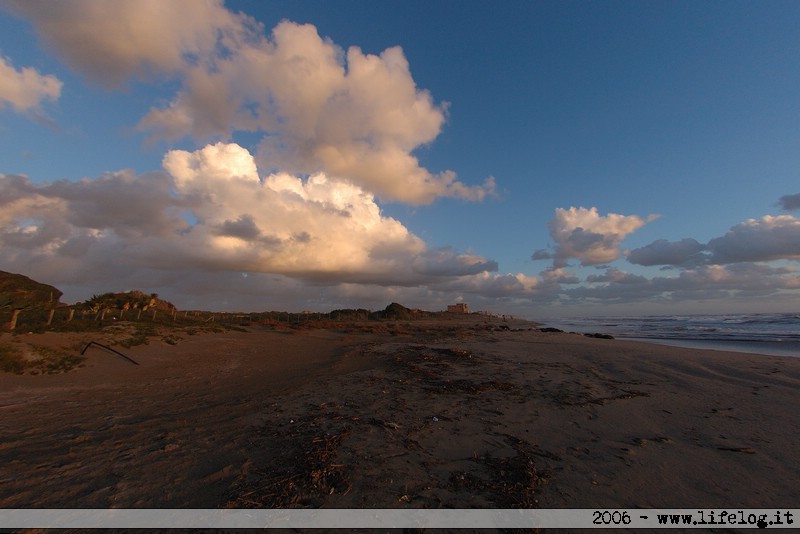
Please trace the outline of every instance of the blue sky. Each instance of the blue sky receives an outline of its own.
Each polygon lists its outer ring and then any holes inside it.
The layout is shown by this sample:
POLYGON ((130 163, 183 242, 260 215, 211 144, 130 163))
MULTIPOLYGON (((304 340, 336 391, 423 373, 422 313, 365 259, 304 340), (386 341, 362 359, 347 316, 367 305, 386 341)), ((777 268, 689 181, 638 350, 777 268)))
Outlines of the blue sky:
POLYGON ((800 286, 800 99, 800 6, 795 2, 208 2, 126 2, 68 1, 57 4, 4 0, 0 9, 0 269, 23 273, 62 288, 66 301, 82 300, 100 291, 154 290, 183 308, 326 310, 337 307, 381 308, 392 301, 433 310, 462 299, 475 308, 536 318, 565 315, 758 311, 797 311, 800 286))

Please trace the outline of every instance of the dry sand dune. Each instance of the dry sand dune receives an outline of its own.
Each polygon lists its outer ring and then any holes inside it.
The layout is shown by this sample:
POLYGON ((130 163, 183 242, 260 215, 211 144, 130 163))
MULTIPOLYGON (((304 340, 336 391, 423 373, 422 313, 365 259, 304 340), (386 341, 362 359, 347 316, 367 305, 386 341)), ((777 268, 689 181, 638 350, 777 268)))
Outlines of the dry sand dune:
MULTIPOLYGON (((40 376, 0 374, 0 505, 4 507, 82 507, 205 508, 228 507, 455 507, 628 508, 795 507, 800 497, 800 415, 800 359, 693 350, 535 331, 531 324, 470 317, 464 320, 398 323, 376 332, 357 326, 279 332, 265 329, 187 336, 174 346, 158 341, 123 351, 141 364, 137 367, 104 351, 89 349, 87 366, 64 374, 40 376)), ((70 344, 67 334, 46 334, 48 343, 70 344)))

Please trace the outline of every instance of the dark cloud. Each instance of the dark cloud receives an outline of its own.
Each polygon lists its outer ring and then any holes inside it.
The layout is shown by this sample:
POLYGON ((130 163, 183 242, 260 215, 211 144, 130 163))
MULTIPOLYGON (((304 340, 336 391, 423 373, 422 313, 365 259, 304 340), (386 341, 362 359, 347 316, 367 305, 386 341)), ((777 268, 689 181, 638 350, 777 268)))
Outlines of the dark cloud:
POLYGON ((627 254, 627 258, 630 263, 644 266, 665 265, 680 266, 703 260, 698 255, 706 249, 706 246, 691 238, 686 238, 680 241, 672 242, 661 239, 643 247, 631 251, 627 254))
POLYGON ((555 258, 552 253, 543 249, 539 249, 541 250, 537 250, 532 254, 531 259, 535 261, 538 260, 547 260, 555 258))
POLYGON ((682 271, 676 276, 649 278, 609 267, 605 274, 588 276, 586 281, 591 284, 568 289, 562 289, 561 294, 574 303, 668 302, 675 303, 706 300, 738 298, 752 296, 784 298, 800 288, 800 279, 796 269, 787 267, 773 267, 765 264, 744 263, 731 266, 708 265, 682 271))
POLYGON ((787 215, 785 216, 767 216, 759 220, 751 219, 732 227, 724 236, 712 239, 706 246, 711 253, 710 262, 720 264, 766 261, 782 259, 800 259, 800 219, 787 215))
POLYGON ((590 275, 586 278, 586 282, 591 283, 606 283, 632 285, 645 285, 648 283, 648 279, 642 276, 622 271, 618 269, 609 267, 604 274, 598 275, 590 275))
POLYGON ((505 298, 530 299, 534 294, 538 294, 538 280, 521 274, 514 275, 510 274, 504 274, 494 275, 487 272, 453 279, 442 285, 439 289, 479 296, 483 298, 505 298))
POLYGON ((412 264, 412 269, 417 273, 424 276, 459 276, 472 275, 487 272, 495 272, 499 269, 497 262, 478 256, 458 253, 449 247, 428 250, 418 256, 412 264))
POLYGON ((786 195, 781 197, 778 202, 778 206, 782 209, 786 211, 794 211, 800 209, 800 193, 798 194, 790 195, 786 195))
POLYGON ((714 264, 725 265, 746 262, 764 262, 783 259, 789 260, 800 259, 800 219, 789 215, 766 216, 761 219, 750 219, 734 226, 722 236, 711 239, 706 246, 691 238, 673 242, 661 239, 643 247, 628 252, 627 258, 630 263, 645 266, 654 266, 661 265, 688 268, 706 264, 714 264))
POLYGON ((65 202, 66 222, 77 227, 113 231, 122 237, 166 235, 186 225, 179 215, 179 210, 190 205, 171 195, 173 180, 167 173, 155 172, 137 175, 132 171, 126 170, 113 173, 107 173, 93 180, 85 179, 79 182, 59 181, 38 187, 38 193, 45 197, 65 202))
POLYGON ((225 220, 220 226, 218 230, 218 235, 234 237, 248 241, 254 240, 260 236, 261 232, 251 215, 247 214, 243 214, 237 220, 225 220))

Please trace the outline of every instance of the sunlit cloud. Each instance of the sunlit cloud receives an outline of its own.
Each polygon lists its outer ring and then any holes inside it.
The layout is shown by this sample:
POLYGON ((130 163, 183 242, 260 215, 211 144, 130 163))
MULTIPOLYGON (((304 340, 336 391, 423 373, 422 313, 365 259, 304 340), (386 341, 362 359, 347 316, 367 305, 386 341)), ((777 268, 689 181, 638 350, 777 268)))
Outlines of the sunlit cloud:
POLYGON ((36 69, 29 67, 15 69, 8 59, 0 56, 0 110, 7 106, 11 107, 15 112, 41 112, 41 105, 43 101, 55 101, 59 99, 63 83, 56 77, 52 75, 42 75, 36 69))
POLYGON ((256 132, 263 136, 255 157, 262 170, 307 175, 319 173, 350 182, 386 200, 425 205, 443 196, 479 201, 495 192, 494 178, 488 177, 482 185, 467 185, 459 181, 453 171, 432 172, 421 166, 413 151, 438 137, 446 118, 447 103, 435 103, 429 91, 416 87, 402 48, 391 47, 376 55, 368 54, 353 46, 346 50, 319 35, 314 25, 282 21, 268 35, 262 25, 242 14, 231 13, 219 0, 200 3, 189 0, 166 2, 155 0, 110 3, 102 0, 79 0, 51 3, 11 1, 12 8, 32 21, 44 43, 93 82, 115 89, 133 77, 146 81, 163 78, 178 81, 179 88, 169 103, 152 107, 137 126, 153 140, 174 140, 190 137, 200 142, 218 139, 229 140, 235 132, 256 132))
POLYGON ((235 144, 217 143, 192 152, 172 150, 163 158, 165 171, 137 176, 129 170, 77 182, 62 181, 36 185, 23 176, 0 175, 0 251, 4 265, 22 272, 45 274, 52 280, 77 281, 79 271, 112 273, 123 280, 131 268, 166 271, 241 272, 278 274, 319 284, 334 285, 345 282, 391 286, 436 285, 497 270, 497 263, 476 254, 462 254, 450 248, 432 249, 395 219, 383 215, 372 194, 352 184, 317 174, 305 179, 282 173, 261 177, 250 152, 235 144))
POLYGON ((257 24, 244 15, 232 13, 224 8, 222 0, 195 1, 191 0, 145 0, 110 2, 99 0, 71 0, 59 2, 20 0, 4 0, 7 7, 33 22, 40 40, 63 59, 68 65, 94 82, 109 88, 119 87, 133 76, 143 79, 157 78, 166 73, 177 73, 188 65, 210 57, 228 46, 234 45, 248 24, 257 24))
MULTIPOLYGON (((593 209, 573 208, 569 210, 558 210, 550 224, 551 234, 556 244, 554 250, 537 250, 531 259, 553 259, 553 267, 540 273, 542 284, 537 299, 573 305, 605 303, 646 302, 678 303, 720 299, 733 299, 745 297, 787 299, 800 288, 800 275, 794 263, 774 264, 776 260, 792 261, 800 259, 800 219, 790 215, 765 216, 760 219, 749 219, 733 226, 728 232, 703 244, 692 238, 675 241, 660 239, 634 250, 621 251, 621 238, 645 223, 643 219, 612 214, 604 218, 593 209), (647 267, 663 267, 678 272, 670 276, 653 276, 630 272, 608 264, 624 256, 630 264, 647 267), (598 265, 602 273, 586 275, 582 280, 566 267, 570 258, 579 259, 583 266, 598 265)), ((791 206, 791 197, 782 197, 781 204, 791 206)))
POLYGON ((645 219, 635 215, 622 215, 611 213, 605 216, 600 215, 596 208, 572 207, 568 209, 559 208, 555 209, 555 216, 549 223, 550 234, 556 245, 553 253, 543 250, 538 250, 532 255, 533 260, 552 259, 554 268, 562 268, 567 266, 570 259, 578 259, 582 265, 597 265, 612 262, 621 257, 621 242, 625 237, 653 220, 656 216, 651 216, 645 219))

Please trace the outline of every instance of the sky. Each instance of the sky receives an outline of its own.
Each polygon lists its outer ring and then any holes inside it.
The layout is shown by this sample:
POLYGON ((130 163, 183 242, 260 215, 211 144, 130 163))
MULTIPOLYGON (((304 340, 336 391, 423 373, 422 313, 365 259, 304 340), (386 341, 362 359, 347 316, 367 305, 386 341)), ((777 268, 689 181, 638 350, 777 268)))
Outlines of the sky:
POLYGON ((0 0, 0 270, 21 273, 64 290, 63 302, 78 302, 105 291, 153 291, 182 309, 324 311, 340 308, 381 309, 391 302, 437 311, 463 301, 471 308, 533 319, 585 315, 795 312, 800 311, 800 3, 793 1, 503 1, 324 1, 0 0))

